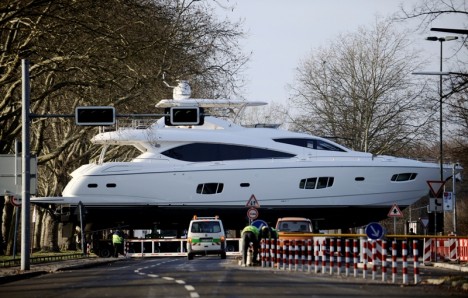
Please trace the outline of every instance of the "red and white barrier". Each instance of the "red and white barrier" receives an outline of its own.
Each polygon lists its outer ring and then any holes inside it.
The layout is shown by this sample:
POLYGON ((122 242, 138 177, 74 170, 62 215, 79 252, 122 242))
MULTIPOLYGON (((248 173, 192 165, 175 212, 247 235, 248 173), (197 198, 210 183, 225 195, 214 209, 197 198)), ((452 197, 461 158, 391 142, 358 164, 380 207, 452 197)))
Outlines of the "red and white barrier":
POLYGON ((459 255, 460 261, 468 261, 468 239, 459 239, 458 243, 459 255))

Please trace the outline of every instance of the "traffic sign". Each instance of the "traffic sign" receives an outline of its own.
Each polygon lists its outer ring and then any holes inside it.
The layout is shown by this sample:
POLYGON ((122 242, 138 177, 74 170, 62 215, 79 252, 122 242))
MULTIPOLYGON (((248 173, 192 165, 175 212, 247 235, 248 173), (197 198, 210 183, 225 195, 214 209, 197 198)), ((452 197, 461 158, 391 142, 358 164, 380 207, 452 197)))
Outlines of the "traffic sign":
POLYGON ((21 198, 17 196, 14 196, 10 197, 10 202, 13 206, 17 207, 21 207, 21 198))
POLYGON ((442 192, 445 181, 427 181, 428 184, 430 188, 430 191, 434 198, 438 198, 441 197, 441 192, 442 192))
POLYGON ((402 217, 403 215, 397 204, 394 204, 391 208, 388 214, 388 217, 402 217))
POLYGON ((453 209, 453 193, 451 192, 444 192, 443 199, 443 207, 444 211, 452 211, 453 209))
POLYGON ((259 213, 257 209, 253 207, 252 207, 248 209, 247 214, 248 218, 251 220, 253 220, 257 218, 259 213))
POLYGON ((428 218, 421 218, 420 221, 424 227, 425 228, 428 226, 429 220, 428 218))
POLYGON ((260 206, 255 196, 252 194, 250 198, 247 202, 245 206, 248 207, 259 208, 260 206))
POLYGON ((385 230, 383 226, 378 223, 374 222, 370 223, 366 226, 365 232, 368 238, 374 240, 378 240, 382 239, 385 234, 385 230))
POLYGON ((260 231, 263 226, 269 227, 268 226, 268 225, 264 220, 258 219, 254 221, 251 224, 251 225, 257 227, 260 231))
POLYGON ((443 212, 444 210, 443 202, 442 198, 429 198, 429 212, 443 212))

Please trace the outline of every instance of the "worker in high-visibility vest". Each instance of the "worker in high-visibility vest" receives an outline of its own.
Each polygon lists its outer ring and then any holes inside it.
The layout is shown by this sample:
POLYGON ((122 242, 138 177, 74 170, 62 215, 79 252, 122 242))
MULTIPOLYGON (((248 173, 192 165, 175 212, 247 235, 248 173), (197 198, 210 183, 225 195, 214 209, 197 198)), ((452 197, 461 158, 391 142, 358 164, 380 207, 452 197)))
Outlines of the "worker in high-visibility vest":
POLYGON ((112 236, 112 240, 114 251, 114 257, 117 258, 119 253, 123 253, 123 238, 122 233, 120 230, 116 230, 113 234, 112 236))
POLYGON ((252 253, 252 265, 256 263, 257 263, 257 259, 259 246, 259 230, 256 226, 249 225, 244 228, 241 233, 242 243, 242 265, 245 266, 249 264, 249 261, 247 260, 249 247, 253 250, 252 253))
POLYGON ((278 234, 277 230, 271 227, 265 226, 263 226, 260 231, 260 241, 262 239, 274 241, 275 246, 278 238, 278 234))

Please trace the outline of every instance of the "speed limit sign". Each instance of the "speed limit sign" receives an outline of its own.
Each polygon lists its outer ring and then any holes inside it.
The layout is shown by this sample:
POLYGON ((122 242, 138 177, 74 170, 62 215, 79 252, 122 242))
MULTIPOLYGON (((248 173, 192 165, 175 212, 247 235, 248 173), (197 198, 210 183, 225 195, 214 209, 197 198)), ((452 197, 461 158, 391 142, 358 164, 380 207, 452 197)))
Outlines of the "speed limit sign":
POLYGON ((259 214, 258 215, 258 210, 256 208, 252 207, 248 209, 247 214, 248 218, 251 220, 253 220, 257 218, 259 214))

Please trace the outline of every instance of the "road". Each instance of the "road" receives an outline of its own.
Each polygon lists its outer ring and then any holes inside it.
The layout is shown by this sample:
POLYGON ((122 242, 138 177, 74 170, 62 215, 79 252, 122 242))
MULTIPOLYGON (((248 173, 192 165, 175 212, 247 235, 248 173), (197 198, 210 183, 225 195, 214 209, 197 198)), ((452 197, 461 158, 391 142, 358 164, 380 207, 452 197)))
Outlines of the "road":
MULTIPOLYGON (((313 296, 322 297, 439 297, 448 295, 466 297, 466 293, 449 290, 443 287, 427 285, 414 285, 402 286, 398 284, 384 283, 358 278, 282 270, 276 270, 254 267, 239 267, 233 258, 222 260, 217 257, 197 257, 191 261, 181 258, 128 259, 97 267, 59 272, 0 285, 0 297, 14 298, 19 297, 121 297, 309 297, 313 296)), ((436 269, 434 275, 448 274, 436 269)))

